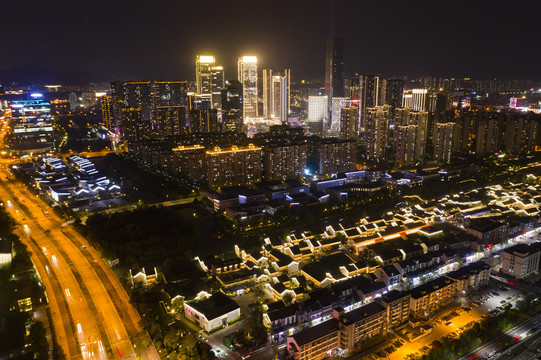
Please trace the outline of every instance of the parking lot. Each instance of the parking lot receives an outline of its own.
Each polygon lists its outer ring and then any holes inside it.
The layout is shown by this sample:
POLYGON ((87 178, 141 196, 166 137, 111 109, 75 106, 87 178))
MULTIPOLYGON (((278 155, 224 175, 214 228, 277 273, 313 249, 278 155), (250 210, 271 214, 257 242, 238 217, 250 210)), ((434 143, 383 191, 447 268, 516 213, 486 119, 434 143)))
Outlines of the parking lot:
POLYGON ((378 354, 372 354, 372 359, 387 358, 391 360, 395 360, 414 359, 427 353, 431 348, 439 345, 443 342, 453 338, 459 337, 462 332, 473 325, 476 322, 482 320, 484 316, 491 316, 503 311, 503 307, 509 304, 514 307, 520 292, 507 285, 504 285, 492 279, 489 285, 471 296, 458 298, 455 304, 433 315, 429 323, 434 326, 431 333, 415 341, 404 341, 403 346, 396 347, 392 353, 387 352, 378 354))

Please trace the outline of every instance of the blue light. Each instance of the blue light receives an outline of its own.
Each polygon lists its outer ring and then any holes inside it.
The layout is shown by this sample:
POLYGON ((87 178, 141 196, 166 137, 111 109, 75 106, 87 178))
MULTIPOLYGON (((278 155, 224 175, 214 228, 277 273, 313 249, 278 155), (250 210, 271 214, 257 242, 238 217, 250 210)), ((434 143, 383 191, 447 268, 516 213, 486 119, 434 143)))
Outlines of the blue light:
POLYGON ((39 93, 32 93, 29 95, 33 98, 39 98, 43 97, 43 94, 39 93))

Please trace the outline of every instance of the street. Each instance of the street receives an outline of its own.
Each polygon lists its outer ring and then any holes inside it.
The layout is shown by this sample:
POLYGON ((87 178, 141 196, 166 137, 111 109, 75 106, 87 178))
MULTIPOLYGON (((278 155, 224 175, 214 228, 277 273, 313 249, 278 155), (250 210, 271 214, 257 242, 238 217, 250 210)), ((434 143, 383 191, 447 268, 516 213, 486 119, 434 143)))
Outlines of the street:
POLYGON ((32 253, 32 257, 49 297, 51 313, 59 343, 63 348, 68 359, 120 359, 134 357, 145 359, 159 359, 153 345, 146 351, 141 343, 146 335, 138 324, 139 316, 130 303, 128 296, 120 283, 111 270, 82 236, 67 226, 60 226, 65 222, 55 215, 39 198, 32 194, 23 186, 19 186, 7 178, 4 167, 0 173, 0 197, 17 223, 21 225, 15 232, 32 253))

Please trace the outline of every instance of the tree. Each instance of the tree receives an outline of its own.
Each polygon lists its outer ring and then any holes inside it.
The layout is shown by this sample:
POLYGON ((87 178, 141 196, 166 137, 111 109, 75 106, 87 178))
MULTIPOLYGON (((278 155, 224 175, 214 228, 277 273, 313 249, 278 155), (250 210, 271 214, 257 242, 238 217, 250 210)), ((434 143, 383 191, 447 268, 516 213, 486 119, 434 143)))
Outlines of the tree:
POLYGON ((183 311, 184 303, 184 298, 180 297, 182 296, 177 296, 176 298, 172 300, 171 305, 174 311, 178 313, 180 313, 183 311))
POLYGON ((290 292, 286 292, 282 297, 282 300, 285 306, 288 306, 292 304, 293 300, 293 296, 290 292))
POLYGON ((49 360, 49 346, 46 337, 46 331, 44 327, 42 322, 37 321, 30 326, 30 330, 29 339, 31 350, 36 360, 49 360))
POLYGON ((347 245, 348 241, 348 237, 343 233, 342 232, 338 232, 335 237, 335 240, 338 241, 343 245, 347 245))

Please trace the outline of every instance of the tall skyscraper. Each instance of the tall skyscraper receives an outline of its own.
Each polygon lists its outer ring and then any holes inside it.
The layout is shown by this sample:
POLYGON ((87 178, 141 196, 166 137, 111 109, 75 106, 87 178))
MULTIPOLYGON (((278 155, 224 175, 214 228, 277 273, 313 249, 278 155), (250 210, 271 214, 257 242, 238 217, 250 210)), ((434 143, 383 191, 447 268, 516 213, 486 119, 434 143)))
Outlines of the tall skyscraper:
POLYGON ((286 124, 288 118, 290 106, 290 70, 286 69, 281 73, 275 73, 270 69, 263 69, 263 117, 270 119, 279 119, 284 124, 286 124))
POLYGON ((350 106, 341 109, 340 134, 340 138, 344 140, 358 140, 358 128, 359 112, 359 108, 355 106, 350 106))
POLYGON ((222 91, 222 108, 221 112, 222 116, 222 131, 224 132, 233 131, 238 133, 241 132, 243 123, 243 88, 241 82, 234 80, 226 81, 225 87, 222 91))
POLYGON ((379 106, 368 108, 366 110, 366 144, 367 158, 371 160, 377 160, 384 159, 389 139, 389 126, 391 114, 390 111, 390 106, 379 106))
POLYGON ((213 108, 220 110, 222 105, 221 102, 221 91, 223 90, 225 82, 223 66, 212 66, 211 69, 211 74, 212 96, 212 104, 213 108))
POLYGON ((386 90, 385 101, 385 105, 390 105, 393 110, 402 106, 403 86, 403 80, 399 79, 387 79, 386 90))
POLYGON ((212 94, 212 73, 211 69, 215 64, 215 60, 214 56, 202 55, 197 55, 196 62, 196 90, 197 94, 212 94))
POLYGON ((448 162, 450 161, 453 148, 453 136, 455 124, 454 122, 447 122, 443 123, 437 123, 434 132, 434 155, 435 159, 441 162, 448 162))
MULTIPOLYGON (((331 103, 331 123, 327 125, 326 130, 333 133, 339 133, 340 131, 342 109, 350 106, 352 101, 348 98, 340 97, 333 97, 331 103)), ((325 129, 325 123, 324 126, 325 129)))
POLYGON ((156 137, 162 138, 184 134, 188 132, 188 127, 186 126, 187 114, 187 110, 186 106, 156 106, 155 117, 155 125, 153 131, 156 137))
POLYGON ((111 95, 103 95, 100 99, 101 108, 102 116, 102 121, 105 128, 114 133, 115 131, 115 124, 113 116, 113 101, 111 95))
POLYGON ((345 97, 349 98, 353 100, 359 100, 361 96, 361 86, 360 82, 361 78, 359 75, 355 75, 357 76, 346 78, 344 79, 345 93, 345 97))
POLYGON ((325 73, 325 85, 329 100, 335 97, 344 97, 344 85, 343 64, 344 42, 343 38, 334 37, 327 39, 326 48, 325 73))
POLYGON ((128 82, 116 82, 112 83, 113 112, 115 121, 119 126, 121 135, 124 140, 131 141, 138 141, 150 138, 152 131, 153 112, 152 103, 152 90, 150 81, 132 81, 128 82))
POLYGON ((378 75, 369 75, 365 76, 361 76, 360 80, 360 84, 361 88, 360 91, 361 97, 359 102, 360 114, 360 124, 359 129, 361 132, 366 130, 367 124, 367 109, 375 107, 382 104, 379 104, 380 78, 378 75))
POLYGON ((407 108, 413 109, 415 111, 427 111, 427 104, 428 96, 427 98, 428 89, 414 89, 404 93, 402 107, 407 108))
POLYGON ((257 56, 244 56, 239 58, 238 63, 238 79, 241 83, 243 87, 243 119, 258 117, 258 110, 257 69, 257 56))

